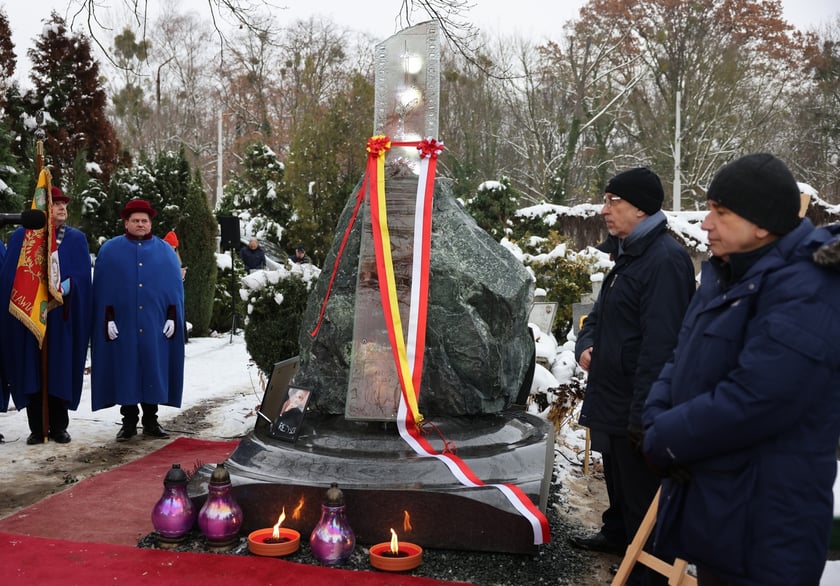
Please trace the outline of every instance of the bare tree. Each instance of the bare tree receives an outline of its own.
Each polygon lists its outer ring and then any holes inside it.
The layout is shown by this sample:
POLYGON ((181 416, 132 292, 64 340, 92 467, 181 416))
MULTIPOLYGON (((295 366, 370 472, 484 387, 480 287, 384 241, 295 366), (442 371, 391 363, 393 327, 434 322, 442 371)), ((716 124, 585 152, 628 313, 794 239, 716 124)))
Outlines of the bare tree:
POLYGON ((681 96, 682 153, 681 178, 684 199, 693 200, 702 197, 706 183, 716 168, 737 154, 745 151, 778 147, 774 142, 786 119, 794 80, 800 76, 804 41, 781 17, 781 3, 777 0, 702 0, 676 3, 669 0, 635 0, 619 3, 609 0, 592 0, 582 11, 582 22, 591 30, 603 30, 607 27, 620 31, 614 38, 623 42, 622 54, 639 56, 633 70, 616 69, 617 80, 627 79, 644 71, 644 80, 636 85, 618 121, 627 147, 638 146, 642 161, 652 165, 665 179, 673 165, 675 149, 674 131, 677 95, 681 96))
POLYGON ((794 88, 797 96, 791 107, 791 123, 786 138, 789 151, 788 158, 798 179, 815 187, 822 198, 832 203, 840 203, 840 13, 836 18, 821 30, 814 33, 817 37, 813 52, 809 54, 807 62, 808 75, 801 78, 794 88))
POLYGON ((610 27, 600 36, 594 34, 581 23, 571 22, 564 27, 565 35, 558 43, 553 41, 532 51, 532 64, 528 64, 529 53, 521 52, 520 61, 524 74, 521 109, 510 108, 517 125, 525 132, 516 142, 523 150, 524 159, 531 170, 531 186, 541 186, 543 200, 552 202, 571 204, 589 201, 589 195, 603 185, 603 179, 612 156, 608 142, 616 125, 617 112, 641 78, 634 66, 637 57, 621 53, 622 36, 610 27), (631 74, 619 80, 613 75, 618 68, 631 74))
POLYGON ((440 136, 447 146, 441 161, 442 167, 448 175, 456 179, 455 194, 462 197, 471 197, 481 182, 490 179, 498 179, 502 173, 505 161, 500 151, 503 141, 504 114, 501 102, 498 98, 498 82, 486 72, 495 66, 493 58, 487 54, 479 54, 470 59, 455 51, 445 50, 442 58, 441 103, 439 120, 440 136))

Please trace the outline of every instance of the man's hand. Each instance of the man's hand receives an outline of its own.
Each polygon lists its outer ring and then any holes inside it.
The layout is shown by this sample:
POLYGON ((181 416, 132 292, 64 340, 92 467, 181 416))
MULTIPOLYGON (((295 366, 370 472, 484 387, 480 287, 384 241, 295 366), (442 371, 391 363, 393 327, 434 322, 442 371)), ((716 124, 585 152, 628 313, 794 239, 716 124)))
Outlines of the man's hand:
POLYGON ((173 320, 167 319, 163 328, 163 333, 166 338, 172 338, 175 332, 175 324, 173 320))
POLYGON ((118 337, 119 333, 115 321, 107 321, 107 333, 109 340, 114 340, 118 337))
POLYGON ((578 362, 580 367, 588 373, 591 362, 593 347, 589 347, 581 353, 580 358, 578 362))

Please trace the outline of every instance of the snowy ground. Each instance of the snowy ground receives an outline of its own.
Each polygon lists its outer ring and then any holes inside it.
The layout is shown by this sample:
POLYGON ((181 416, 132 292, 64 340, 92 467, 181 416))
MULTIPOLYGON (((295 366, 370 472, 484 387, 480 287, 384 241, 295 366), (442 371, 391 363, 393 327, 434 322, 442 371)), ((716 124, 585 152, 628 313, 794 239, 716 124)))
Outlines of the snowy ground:
MULTIPOLYGON (((243 436, 252 430, 257 416, 255 408, 260 403, 265 382, 250 361, 241 332, 239 336, 192 338, 186 346, 185 386, 182 408, 161 407, 159 414, 162 425, 176 434, 193 434, 204 439, 231 439, 243 436), (202 407, 202 425, 199 431, 189 429, 182 418, 185 411, 202 407)), ((5 437, 5 443, 0 444, 0 503, 8 501, 21 484, 30 484, 41 475, 61 474, 63 460, 82 459, 86 462, 92 458, 84 454, 116 453, 124 458, 149 452, 164 444, 160 441, 137 437, 128 442, 117 444, 114 439, 120 423, 119 410, 115 408, 92 412, 90 408, 89 376, 86 381, 79 410, 71 413, 69 431, 73 439, 70 444, 60 445, 53 442, 28 447, 25 441, 29 433, 25 414, 13 410, 0 414, 0 431, 5 437)), ((558 347, 550 336, 538 341, 538 354, 552 356, 551 373, 538 367, 534 386, 550 384, 555 380, 562 382, 574 371, 567 348, 558 347)), ((563 493, 569 489, 572 462, 582 448, 585 434, 582 429, 565 426, 558 444, 558 456, 556 460, 557 483, 564 486, 563 493)), ((840 561, 830 561, 819 586, 840 586, 840 561)), ((0 510, 0 516, 14 512, 8 507, 0 510)), ((840 492, 835 486, 835 501, 840 501, 840 492)), ((74 482, 82 478, 69 478, 64 482, 74 482)), ((94 461, 91 474, 97 471, 94 461)))

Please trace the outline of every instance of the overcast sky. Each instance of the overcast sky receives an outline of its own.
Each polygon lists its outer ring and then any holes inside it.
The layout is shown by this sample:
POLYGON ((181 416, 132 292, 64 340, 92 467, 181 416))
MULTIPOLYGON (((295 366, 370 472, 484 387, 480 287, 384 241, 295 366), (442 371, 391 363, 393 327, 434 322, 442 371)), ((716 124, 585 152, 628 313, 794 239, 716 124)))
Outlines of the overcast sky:
MULTIPOLYGON (((467 15, 477 26, 491 35, 498 33, 530 37, 540 41, 557 36, 563 23, 575 17, 585 0, 473 0, 475 5, 467 15)), ((361 4, 344 0, 265 0, 270 5, 288 7, 275 13, 277 18, 289 22, 311 16, 328 16, 335 22, 348 28, 369 32, 374 38, 384 39, 396 32, 395 19, 404 0, 380 0, 361 4), (370 10, 375 5, 379 10, 370 10)), ((52 9, 69 19, 78 8, 79 0, 0 0, 0 5, 8 15, 18 61, 18 71, 29 69, 25 51, 32 46, 32 39, 40 34, 43 20, 48 18, 52 9)), ((836 0, 783 0, 785 18, 800 29, 809 30, 828 23, 840 14, 840 3, 836 0)), ((208 16, 207 0, 165 0, 208 16)), ((119 6, 129 0, 96 0, 99 5, 119 6)), ((149 0, 150 7, 158 6, 162 0, 149 0)), ((415 23, 426 19, 415 17, 415 23)))

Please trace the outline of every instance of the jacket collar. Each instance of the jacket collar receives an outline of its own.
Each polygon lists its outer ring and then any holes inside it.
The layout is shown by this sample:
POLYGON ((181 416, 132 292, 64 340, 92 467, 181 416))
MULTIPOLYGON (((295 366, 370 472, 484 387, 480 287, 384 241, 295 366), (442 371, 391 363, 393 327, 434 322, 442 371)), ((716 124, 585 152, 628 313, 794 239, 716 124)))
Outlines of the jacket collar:
POLYGON ((636 257, 641 256, 654 240, 667 230, 667 218, 661 210, 655 214, 646 218, 635 227, 628 237, 622 241, 612 235, 603 243, 599 245, 598 249, 611 254, 615 260, 623 256, 636 257))
POLYGON ((810 220, 806 218, 800 222, 799 226, 770 245, 760 250, 765 252, 738 276, 734 274, 730 284, 732 289, 727 289, 726 282, 714 268, 715 259, 711 259, 703 264, 702 275, 702 282, 714 277, 717 282, 719 290, 726 292, 726 298, 731 298, 760 290, 757 284, 761 276, 768 271, 776 269, 798 258, 809 258, 815 249, 832 238, 831 231, 823 228, 815 229, 810 220))
POLYGON ((131 235, 127 232, 125 232, 124 235, 128 240, 133 241, 137 241, 150 240, 153 238, 153 234, 150 232, 142 237, 140 238, 131 235))

